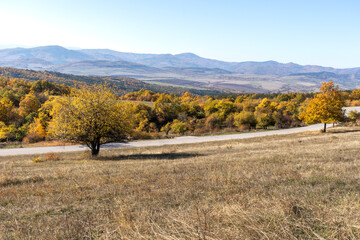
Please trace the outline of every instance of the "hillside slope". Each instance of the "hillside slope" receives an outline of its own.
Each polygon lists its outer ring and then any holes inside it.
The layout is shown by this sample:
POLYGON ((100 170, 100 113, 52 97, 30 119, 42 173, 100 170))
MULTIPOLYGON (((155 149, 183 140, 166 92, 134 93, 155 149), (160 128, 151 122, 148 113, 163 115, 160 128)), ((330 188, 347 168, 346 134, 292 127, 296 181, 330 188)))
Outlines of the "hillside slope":
POLYGON ((59 84, 65 84, 71 86, 85 84, 102 84, 106 82, 113 86, 118 92, 118 94, 122 94, 130 92, 137 91, 143 89, 150 90, 156 92, 161 92, 178 94, 182 94, 187 91, 192 93, 201 95, 214 94, 219 94, 222 92, 214 90, 199 90, 195 89, 179 88, 168 86, 162 86, 145 83, 141 81, 135 79, 124 77, 108 77, 88 76, 68 74, 50 71, 42 71, 28 70, 5 67, 0 67, 0 76, 4 77, 17 78, 23 80, 29 81, 46 80, 59 84))

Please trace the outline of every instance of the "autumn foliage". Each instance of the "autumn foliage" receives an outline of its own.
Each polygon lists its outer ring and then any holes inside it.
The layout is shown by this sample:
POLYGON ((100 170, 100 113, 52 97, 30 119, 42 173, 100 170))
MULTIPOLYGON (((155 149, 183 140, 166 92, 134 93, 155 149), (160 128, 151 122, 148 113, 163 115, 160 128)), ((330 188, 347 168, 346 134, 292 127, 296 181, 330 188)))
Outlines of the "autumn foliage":
POLYGON ((343 107, 345 106, 345 102, 343 97, 337 86, 336 87, 332 81, 328 82, 324 82, 320 89, 320 93, 315 95, 313 99, 310 100, 308 105, 305 110, 300 116, 300 119, 304 120, 304 122, 309 124, 316 123, 324 123, 324 132, 326 132, 326 123, 334 123, 339 122, 344 119, 344 112, 343 107))
POLYGON ((49 125, 49 135, 54 138, 70 141, 80 142, 85 144, 91 149, 92 155, 97 155, 100 149, 100 145, 106 143, 114 141, 119 141, 127 138, 132 128, 132 123, 125 104, 118 102, 116 97, 107 86, 101 85, 94 85, 90 87, 82 87, 79 89, 73 89, 70 95, 59 100, 52 113, 53 117, 49 125))
POLYGON ((199 96, 187 92, 182 95, 159 93, 148 90, 142 90, 119 96, 117 90, 101 84, 96 84, 89 86, 70 87, 49 82, 44 80, 33 82, 10 78, 0 78, 0 141, 15 141, 34 142, 58 138, 64 140, 87 144, 96 156, 102 143, 130 139, 158 138, 174 135, 194 134, 195 135, 213 132, 246 131, 253 129, 269 129, 294 127, 318 122, 325 123, 339 122, 344 118, 342 108, 344 104, 353 105, 360 101, 359 89, 351 92, 341 91, 331 82, 323 84, 318 94, 305 93, 237 94, 206 96, 199 96))

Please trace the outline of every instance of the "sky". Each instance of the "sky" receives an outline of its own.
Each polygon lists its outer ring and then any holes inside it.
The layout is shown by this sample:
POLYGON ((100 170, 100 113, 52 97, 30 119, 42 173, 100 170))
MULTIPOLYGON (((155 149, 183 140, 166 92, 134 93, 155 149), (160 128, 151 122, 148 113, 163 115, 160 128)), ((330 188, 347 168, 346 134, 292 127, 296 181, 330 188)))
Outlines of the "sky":
POLYGON ((167 53, 176 54, 186 52, 191 52, 203 57, 227 61, 262 61, 273 60, 285 63, 289 62, 346 68, 351 67, 360 67, 360 1, 351 0, 223 0, 62 0, 0 0, 0 48, 19 46, 30 47, 34 46, 57 45, 73 48, 110 49, 126 52, 145 53, 167 53))

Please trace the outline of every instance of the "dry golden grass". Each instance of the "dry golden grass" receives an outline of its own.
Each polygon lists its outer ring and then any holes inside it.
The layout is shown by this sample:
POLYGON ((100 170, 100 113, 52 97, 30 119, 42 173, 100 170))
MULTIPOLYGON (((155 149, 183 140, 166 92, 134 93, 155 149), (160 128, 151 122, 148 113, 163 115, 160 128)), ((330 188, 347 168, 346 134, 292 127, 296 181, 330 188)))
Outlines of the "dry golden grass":
POLYGON ((46 160, 38 162, 33 161, 36 156, 1 158, 0 163, 0 239, 204 239, 360 239, 360 164, 359 153, 360 127, 354 128, 337 128, 326 134, 308 133, 252 139, 173 146, 101 151, 97 160, 84 153, 75 153, 60 154, 59 160, 46 160))

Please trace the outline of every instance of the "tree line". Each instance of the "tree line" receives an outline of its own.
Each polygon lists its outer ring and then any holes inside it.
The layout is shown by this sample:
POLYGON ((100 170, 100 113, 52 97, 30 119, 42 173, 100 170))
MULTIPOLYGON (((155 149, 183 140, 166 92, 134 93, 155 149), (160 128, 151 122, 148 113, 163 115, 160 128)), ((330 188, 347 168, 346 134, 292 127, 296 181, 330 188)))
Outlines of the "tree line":
POLYGON ((297 127, 305 124, 321 122, 326 124, 345 120, 342 108, 346 105, 357 105, 360 100, 360 90, 348 91, 340 91, 333 82, 323 83, 319 93, 308 94, 302 93, 266 94, 261 96, 254 94, 243 94, 223 96, 199 96, 187 92, 181 95, 158 93, 148 90, 142 90, 119 96, 109 85, 97 84, 75 88, 48 82, 44 80, 32 82, 9 78, 0 78, 0 140, 5 141, 13 141, 34 142, 48 140, 59 139, 87 144, 92 151, 93 155, 98 155, 102 143, 130 139, 141 139, 165 137, 170 134, 204 134, 213 132, 246 131, 253 129, 267 129, 297 127))

